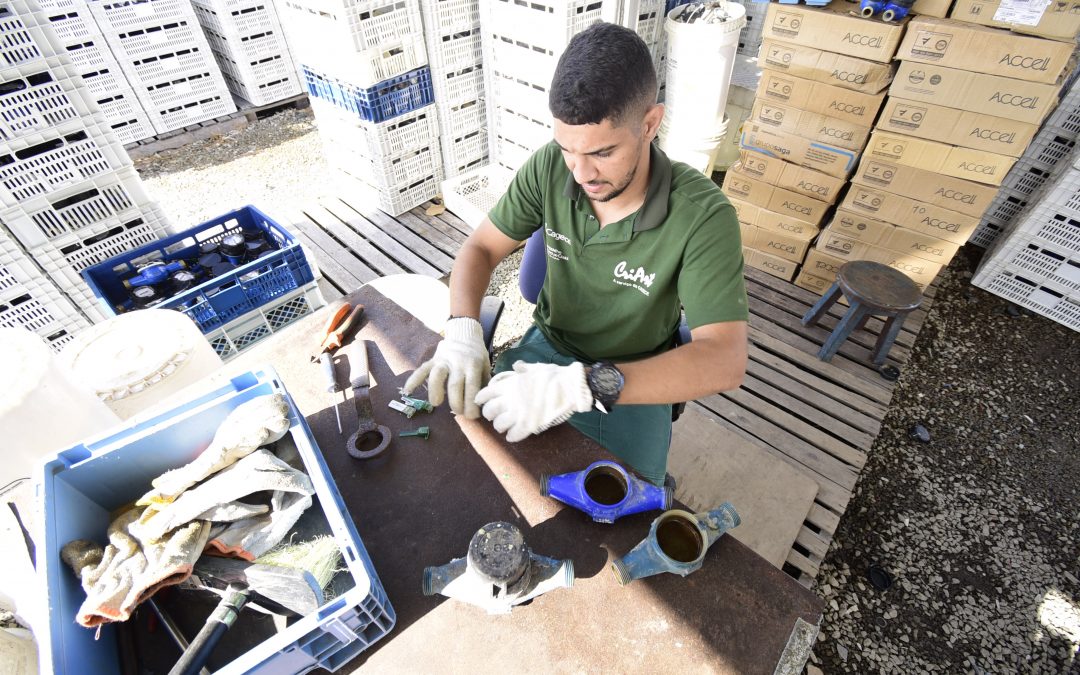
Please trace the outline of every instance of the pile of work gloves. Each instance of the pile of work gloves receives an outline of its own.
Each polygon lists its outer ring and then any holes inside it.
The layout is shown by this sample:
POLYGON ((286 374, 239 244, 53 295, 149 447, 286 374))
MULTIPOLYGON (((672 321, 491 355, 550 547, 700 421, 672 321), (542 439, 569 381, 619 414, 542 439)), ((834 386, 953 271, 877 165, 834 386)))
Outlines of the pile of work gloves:
POLYGON ((273 394, 252 399, 233 410, 218 428, 210 445, 191 463, 165 473, 152 482, 153 489, 113 520, 108 529, 108 546, 81 539, 64 545, 60 556, 78 575, 87 596, 75 619, 87 628, 114 621, 127 621, 135 607, 163 587, 180 583, 190 577, 194 563, 206 551, 252 561, 278 544, 312 503, 313 485, 307 475, 289 466, 264 446, 281 439, 289 430, 289 406, 283 394, 273 394), (270 499, 250 499, 250 503, 240 500, 267 491, 270 499))

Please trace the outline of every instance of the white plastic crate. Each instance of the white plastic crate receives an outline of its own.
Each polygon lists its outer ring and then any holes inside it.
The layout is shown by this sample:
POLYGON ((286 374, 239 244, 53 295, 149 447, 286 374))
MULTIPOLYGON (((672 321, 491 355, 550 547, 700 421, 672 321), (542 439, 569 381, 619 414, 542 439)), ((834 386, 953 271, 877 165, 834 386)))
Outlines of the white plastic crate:
POLYGON ((440 135, 435 105, 430 105, 395 117, 384 122, 376 123, 364 120, 327 102, 313 98, 310 102, 320 134, 337 138, 343 144, 347 145, 368 156, 394 156, 407 151, 432 145, 440 135))
POLYGON ((26 329, 44 337, 65 330, 72 335, 89 326, 89 322, 59 291, 46 280, 29 281, 25 286, 0 297, 0 326, 26 329))
POLYGON ((192 11, 188 0, 86 0, 99 27, 103 33, 123 33, 133 29, 155 24, 161 24, 190 17, 192 11))
POLYGON ((0 297, 5 297, 23 287, 27 281, 41 278, 41 272, 29 257, 25 253, 12 236, 4 230, 0 230, 0 297))
POLYGON ((292 57, 287 44, 284 31, 280 26, 277 30, 234 37, 226 37, 204 28, 204 33, 212 51, 223 54, 227 54, 234 60, 239 62, 248 61, 257 61, 264 58, 281 54, 286 54, 291 61, 292 57))
POLYGON ((553 139, 553 126, 543 124, 533 119, 512 111, 501 108, 497 108, 492 111, 489 120, 489 126, 492 136, 499 136, 513 141, 523 147, 536 150, 553 139))
POLYGON ((75 85, 64 61, 58 56, 5 70, 0 78, 0 141, 10 141, 25 135, 44 132, 51 128, 92 114, 85 90, 75 85))
POLYGON ((114 96, 97 101, 106 117, 106 124, 120 142, 125 145, 154 136, 154 130, 145 111, 132 90, 128 88, 114 96))
POLYGON ((367 88, 386 80, 422 67, 428 64, 425 44, 422 37, 406 38, 379 48, 357 51, 350 50, 328 40, 320 44, 315 36, 297 38, 293 24, 285 22, 290 48, 296 61, 316 71, 362 88, 367 88))
POLYGON ((281 297, 244 315, 221 328, 205 335, 206 339, 223 360, 228 360, 263 339, 283 329, 297 320, 324 306, 325 302, 319 290, 317 281, 313 281, 281 297))
POLYGON ((65 47, 72 44, 80 44, 101 36, 100 32, 90 12, 84 7, 78 8, 73 7, 60 10, 43 11, 37 18, 41 26, 50 28, 58 44, 65 47))
POLYGON ((14 206, 24 201, 49 194, 57 190, 131 165, 131 161, 121 145, 112 137, 103 132, 100 121, 89 118, 85 127, 82 120, 73 121, 44 133, 30 134, 5 144, 0 155, 0 202, 5 206, 14 206))
POLYGON ((193 45, 190 49, 183 49, 155 54, 126 61, 121 68, 133 88, 138 90, 164 84, 191 76, 214 71, 215 63, 211 50, 193 45))
POLYGON ((106 68, 118 68, 118 65, 103 35, 98 34, 78 43, 74 43, 66 46, 64 55, 71 59, 75 71, 81 75, 88 72, 94 72, 106 68))
POLYGON ((436 166, 436 170, 419 179, 414 179, 407 184, 385 189, 381 189, 368 185, 358 178, 354 183, 359 199, 379 208, 383 211, 391 215, 397 216, 435 197, 438 193, 442 175, 441 168, 436 166))
POLYGON ((333 135, 322 135, 325 155, 330 164, 344 170, 352 176, 371 186, 384 190, 392 190, 412 182, 415 177, 424 175, 441 166, 441 154, 438 139, 433 139, 430 145, 391 156, 380 156, 370 157, 343 143, 333 135))
POLYGON ((542 88, 546 91, 550 86, 560 55, 535 48, 530 44, 489 30, 485 36, 484 51, 485 61, 488 65, 488 70, 499 73, 518 81, 523 81, 542 88))
POLYGON ((102 66, 95 69, 81 71, 82 82, 87 88, 90 97, 95 100, 109 97, 132 87, 122 70, 117 62, 113 61, 108 65, 102 66))
POLYGON ((538 147, 527 147, 522 145, 514 140, 492 135, 489 141, 491 145, 490 154, 492 160, 509 169, 516 171, 534 154, 538 147))
POLYGON ((1075 300, 1080 300, 1080 254, 1074 253, 1072 257, 1063 255, 1058 251, 1033 241, 1015 250, 995 253, 991 261, 983 263, 979 270, 979 275, 994 275, 1003 271, 1031 279, 1041 284, 1065 293, 1069 297, 1075 300))
POLYGON ((482 65, 476 65, 456 71, 448 71, 432 72, 432 82, 435 99, 441 107, 452 106, 476 100, 485 97, 486 86, 485 81, 485 71, 482 65))
POLYGON ((440 139, 442 146, 442 158, 447 177, 461 173, 460 168, 473 164, 477 160, 487 157, 489 149, 488 132, 483 128, 479 128, 468 133, 457 136, 443 135, 440 139), (454 167, 455 171, 452 175, 448 167, 454 167))
POLYGON ((275 55, 262 58, 253 62, 238 62, 226 54, 214 53, 223 75, 227 75, 239 82, 252 84, 290 79, 299 87, 298 81, 293 63, 287 52, 281 52, 275 55))
POLYGON ((83 310, 98 306, 98 301, 80 275, 81 270, 142 245, 153 242, 168 234, 167 221, 156 206, 148 205, 141 208, 138 216, 121 223, 110 221, 55 240, 46 245, 31 249, 27 253, 41 266, 56 285, 83 310))
POLYGON ((478 158, 461 163, 453 164, 446 164, 445 158, 443 167, 445 178, 453 178, 479 169, 490 164, 490 156, 486 154, 478 158))
POLYGON ((973 284, 996 295, 1051 319, 1073 330, 1080 331, 1080 299, 1069 298, 1066 294, 1018 274, 1006 271, 983 275, 976 274, 973 284))
POLYGON ((218 93, 202 99, 186 101, 164 109, 151 109, 144 101, 144 106, 156 133, 161 134, 236 112, 236 108, 231 95, 223 85, 218 93))
POLYGON ((602 3, 595 0, 531 0, 527 3, 510 0, 485 0, 481 5, 481 23, 484 29, 549 51, 559 57, 572 36, 601 20, 602 3))
POLYGON ((268 0, 252 0, 243 3, 231 2, 215 2, 211 0, 193 0, 192 5, 199 22, 205 30, 211 30, 220 35, 228 37, 278 31, 279 26, 273 4, 268 0))
POLYGON ((420 7, 425 29, 428 33, 441 32, 453 32, 470 29, 480 24, 480 0, 420 0, 420 7))
POLYGON ((476 228, 494 207, 505 192, 513 177, 513 173, 498 165, 488 165, 446 180, 440 186, 445 207, 471 227, 476 228))
POLYGON ((253 105, 265 105, 297 95, 303 91, 295 74, 286 75, 275 80, 256 83, 247 82, 234 78, 228 73, 223 71, 223 76, 230 91, 235 95, 253 105))
POLYGON ((125 67, 132 62, 158 56, 162 54, 170 54, 195 48, 208 49, 197 20, 192 11, 190 15, 174 22, 157 22, 156 17, 154 24, 135 27, 116 33, 105 33, 105 37, 116 59, 125 67))
POLYGON ((27 64, 57 54, 59 46, 53 34, 42 30, 29 6, 22 0, 1 0, 0 5, 0 64, 0 69, 27 64))
POLYGON ((480 25, 455 31, 446 31, 442 28, 427 31, 427 42, 428 60, 433 72, 456 71, 482 63, 483 54, 480 25))
POLYGON ((486 126, 487 115, 485 102, 479 98, 453 104, 447 104, 436 98, 436 104, 438 108, 440 135, 445 136, 459 136, 486 126))
POLYGON ((215 67, 213 72, 209 69, 183 76, 148 87, 141 88, 137 94, 145 109, 150 110, 161 110, 168 109, 191 102, 227 94, 223 79, 215 67))
POLYGON ((486 81, 489 112, 489 119, 493 114, 491 109, 505 107, 530 118, 547 124, 552 119, 549 104, 549 91, 547 86, 541 88, 537 85, 530 85, 514 79, 509 75, 493 69, 489 69, 490 74, 486 81))

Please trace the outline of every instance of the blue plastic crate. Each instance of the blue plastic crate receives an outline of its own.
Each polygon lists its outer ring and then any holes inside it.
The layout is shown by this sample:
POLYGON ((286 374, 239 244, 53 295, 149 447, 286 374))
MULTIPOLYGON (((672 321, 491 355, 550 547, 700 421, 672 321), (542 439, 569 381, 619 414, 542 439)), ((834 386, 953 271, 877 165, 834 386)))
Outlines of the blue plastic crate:
POLYGON ((156 260, 171 261, 198 258, 199 245, 205 242, 218 242, 231 232, 241 229, 260 229, 276 250, 256 260, 237 267, 230 272, 211 279, 169 298, 154 307, 175 309, 188 315, 204 333, 208 333, 313 280, 313 272, 296 237, 253 206, 245 206, 177 234, 156 241, 82 270, 81 274, 109 317, 133 308, 123 281, 137 274, 137 266, 156 260))
POLYGON ((123 427, 60 452, 40 465, 35 476, 35 498, 44 506, 43 532, 39 541, 37 570, 47 603, 49 632, 38 635, 41 672, 76 675, 121 672, 114 626, 105 624, 98 640, 93 629, 82 628, 73 619, 85 595, 77 578, 60 558, 60 548, 73 539, 82 538, 104 542, 111 511, 131 502, 150 489, 150 481, 165 471, 192 461, 210 442, 217 427, 236 406, 255 397, 281 392, 289 399, 291 423, 290 432, 278 442, 279 455, 289 450, 279 444, 294 445, 316 490, 315 502, 308 510, 325 519, 324 532, 334 536, 342 551, 344 570, 333 583, 339 594, 313 613, 297 620, 214 672, 219 673, 303 673, 319 667, 334 671, 391 631, 397 618, 307 424, 272 368, 241 374, 223 387, 144 422, 123 427))
POLYGON ((363 88, 314 71, 306 66, 302 66, 305 83, 309 95, 325 100, 354 113, 364 120, 375 122, 382 122, 418 109, 430 104, 435 100, 430 68, 425 66, 378 83, 371 87, 363 88))

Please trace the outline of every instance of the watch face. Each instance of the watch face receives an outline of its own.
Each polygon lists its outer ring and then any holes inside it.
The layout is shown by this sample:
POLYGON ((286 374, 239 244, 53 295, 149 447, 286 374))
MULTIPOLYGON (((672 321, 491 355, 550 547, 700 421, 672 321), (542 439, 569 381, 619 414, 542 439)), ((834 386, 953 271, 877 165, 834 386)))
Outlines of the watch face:
POLYGON ((619 371, 612 367, 608 366, 603 366, 593 371, 593 380, 598 390, 604 394, 611 395, 618 393, 621 389, 623 379, 619 371))

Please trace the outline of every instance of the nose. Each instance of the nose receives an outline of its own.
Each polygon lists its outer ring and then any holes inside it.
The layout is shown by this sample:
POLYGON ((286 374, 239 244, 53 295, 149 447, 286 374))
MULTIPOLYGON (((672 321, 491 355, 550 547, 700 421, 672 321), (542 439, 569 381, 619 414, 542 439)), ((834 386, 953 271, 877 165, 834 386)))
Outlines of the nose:
POLYGON ((586 157, 572 159, 574 165, 570 167, 576 182, 580 184, 588 183, 594 181, 598 176, 598 172, 592 162, 586 157))

